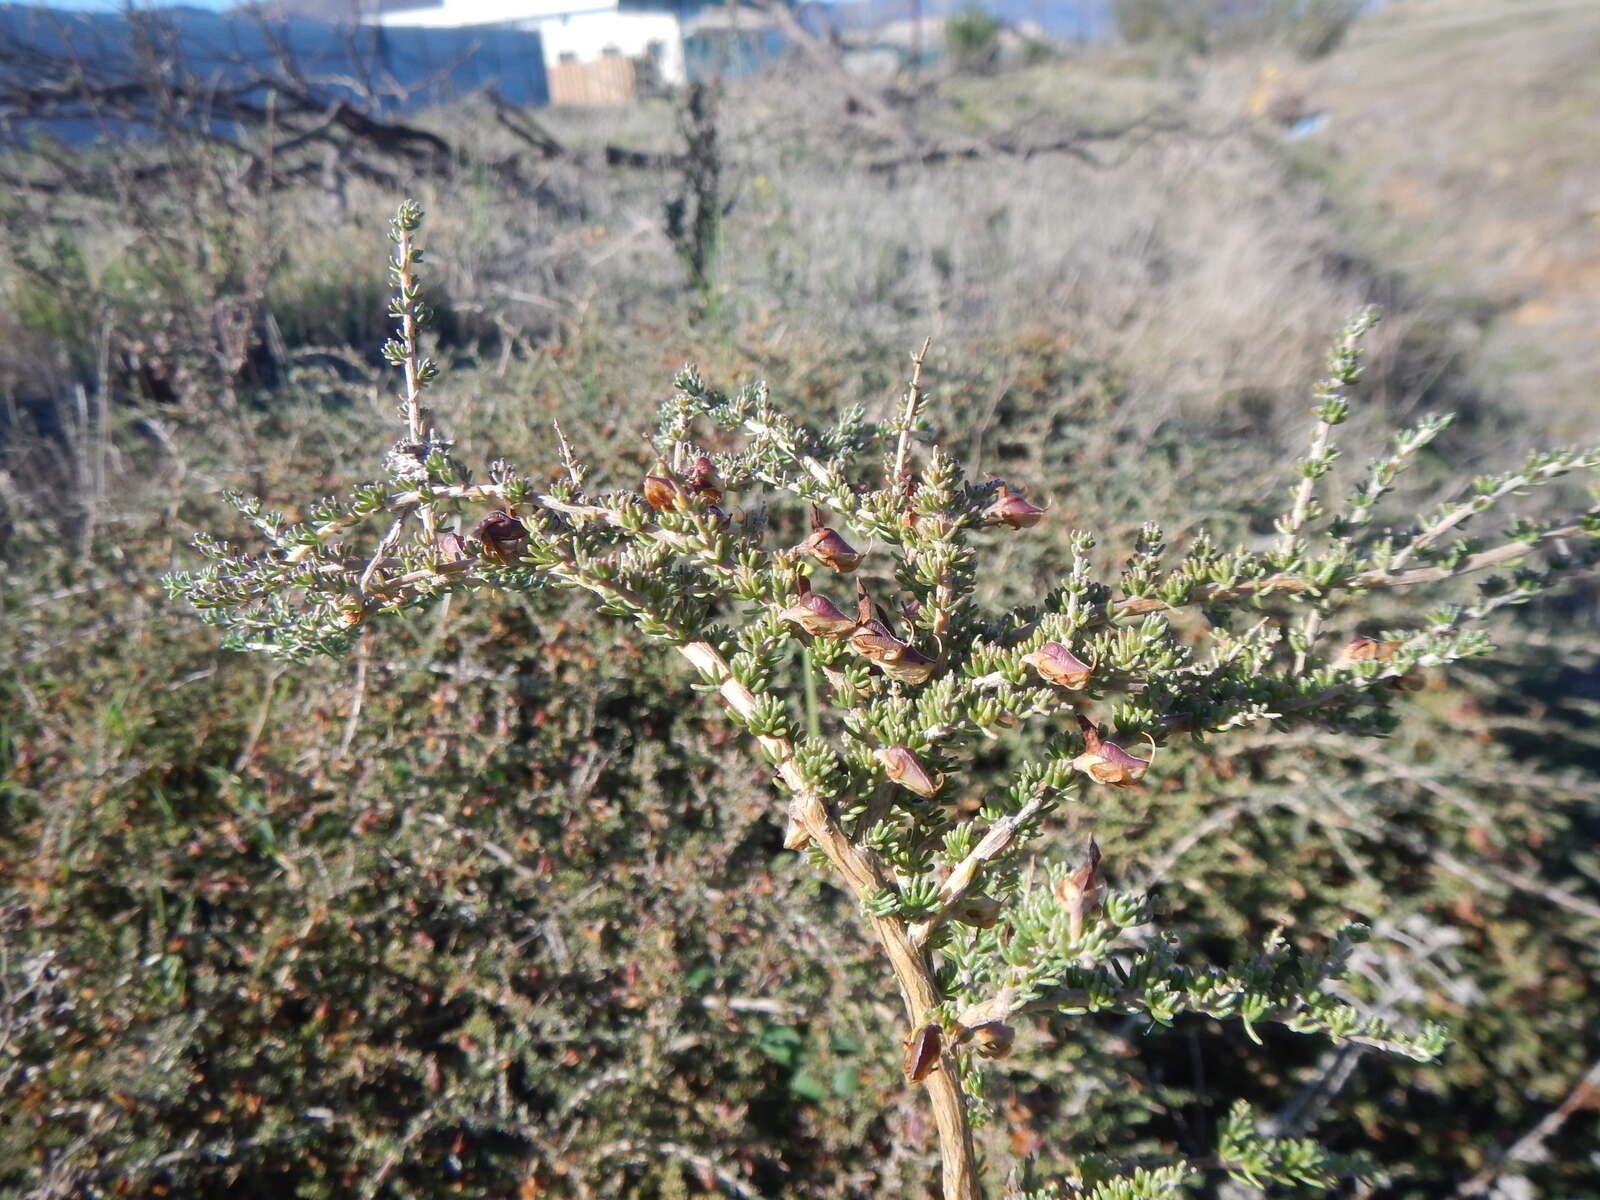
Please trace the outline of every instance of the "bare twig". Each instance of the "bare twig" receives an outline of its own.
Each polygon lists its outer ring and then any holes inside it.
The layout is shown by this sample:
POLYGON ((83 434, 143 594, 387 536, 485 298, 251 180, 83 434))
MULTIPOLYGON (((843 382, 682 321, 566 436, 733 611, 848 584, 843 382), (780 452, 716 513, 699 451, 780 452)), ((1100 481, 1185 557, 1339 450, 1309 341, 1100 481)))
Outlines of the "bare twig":
POLYGON ((913 371, 906 394, 893 469, 889 480, 892 486, 903 487, 906 481, 906 466, 911 434, 925 398, 922 388, 922 376, 924 364, 932 339, 927 337, 920 349, 912 355, 913 371))
POLYGON ((923 945, 949 914, 974 887, 983 868, 1010 849, 1020 832, 1042 809, 1046 801, 1043 796, 1035 796, 1014 813, 995 822, 980 842, 951 872, 940 889, 937 909, 932 916, 911 926, 910 933, 915 945, 923 945))
POLYGON ((1597 1058, 1560 1103, 1534 1126, 1514 1142, 1488 1167, 1460 1186, 1454 1194, 1458 1197, 1473 1197, 1488 1194, 1494 1184, 1511 1166, 1538 1161, 1544 1150, 1544 1143, 1561 1129, 1575 1112, 1581 1108, 1593 1106, 1600 1088, 1600 1058, 1597 1058))

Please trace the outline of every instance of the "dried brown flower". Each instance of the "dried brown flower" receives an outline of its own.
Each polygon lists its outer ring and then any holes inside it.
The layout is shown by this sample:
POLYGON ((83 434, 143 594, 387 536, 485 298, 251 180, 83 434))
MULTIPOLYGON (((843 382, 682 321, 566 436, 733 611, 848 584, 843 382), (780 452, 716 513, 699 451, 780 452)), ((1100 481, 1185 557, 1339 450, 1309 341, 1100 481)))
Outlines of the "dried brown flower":
MULTIPOLYGON (((1357 638, 1346 645, 1335 658, 1334 665, 1338 668, 1348 668, 1360 662, 1390 663, 1405 646, 1401 641, 1357 638)), ((1389 688, 1399 691, 1416 691, 1424 687, 1424 680, 1418 672, 1412 671, 1388 679, 1389 688)))
POLYGON ((998 921, 1001 909, 1001 903, 993 898, 985 895, 975 895, 966 897, 956 905, 952 912, 953 918, 961 923, 982 929, 992 928, 998 921))
POLYGON ((461 561, 471 556, 464 538, 458 532, 448 531, 437 535, 434 542, 434 547, 438 562, 443 564, 461 561))
POLYGON ((1080 690, 1086 686, 1095 668, 1079 660, 1064 644, 1049 640, 1033 653, 1023 656, 1022 661, 1031 665, 1042 678, 1071 690, 1080 690))
POLYGON ((998 1020, 985 1023, 971 1028, 969 1036, 977 1053, 982 1057, 992 1059, 1006 1058, 1011 1052, 1015 1039, 1015 1027, 998 1020))
POLYGON ((996 498, 985 512, 986 521, 991 524, 999 524, 1015 530, 1031 527, 1039 523, 1047 510, 1032 504, 1022 497, 1013 493, 1002 482, 998 489, 996 498))
POLYGON ((1098 903, 1101 889, 1098 880, 1098 867, 1101 861, 1101 852, 1092 835, 1088 843, 1086 864, 1063 877, 1056 886, 1056 895, 1067 908, 1071 937, 1076 942, 1082 935, 1084 918, 1098 903))
POLYGON ((712 505, 720 504, 723 497, 722 485, 713 462, 709 457, 701 455, 697 458, 689 473, 684 485, 697 501, 712 505))
POLYGON ((788 819, 786 824, 783 842, 784 849, 794 851, 802 850, 811 842, 811 836, 800 821, 791 815, 788 819))
POLYGON ((910 1082, 919 1082, 939 1068, 942 1049, 942 1029, 936 1024, 927 1024, 915 1031, 904 1043, 906 1049, 903 1068, 906 1079, 910 1082))
POLYGON ((841 573, 851 573, 858 567, 864 556, 858 552, 836 531, 826 526, 818 509, 814 504, 811 509, 812 533, 801 543, 800 550, 824 565, 841 573))
POLYGON ((782 616, 797 625, 806 632, 815 636, 841 637, 849 635, 856 627, 856 621, 841 611, 827 598, 811 591, 809 580, 802 576, 799 582, 800 597, 782 612, 782 616))
POLYGON ((864 585, 857 580, 858 607, 856 628, 851 637, 851 648, 876 665, 887 675, 901 682, 922 683, 927 681, 939 664, 896 636, 889 627, 887 613, 875 606, 864 585))
POLYGON ((475 528, 474 535, 481 543, 484 554, 503 563, 510 563, 518 556, 527 539, 527 529, 515 515, 508 511, 496 510, 486 515, 475 528))
POLYGON ((1079 721, 1085 744, 1084 752, 1072 760, 1072 766, 1098 782, 1116 786, 1126 787, 1136 785, 1144 776, 1152 760, 1139 759, 1111 742, 1103 741, 1092 723, 1080 716, 1079 721))
POLYGON ((687 494, 664 462, 658 460, 652 472, 644 478, 642 491, 648 505, 658 511, 669 511, 682 507, 687 500, 687 494))
POLYGON ((1402 643, 1398 641, 1384 641, 1368 638, 1357 638, 1348 643, 1336 657, 1334 665, 1339 668, 1347 668, 1359 662, 1374 661, 1381 664, 1390 662, 1402 647, 1402 643))
POLYGON ((904 746, 894 745, 877 751, 876 755, 883 764, 890 779, 923 798, 931 798, 939 791, 946 778, 942 775, 934 776, 930 774, 913 752, 904 746))

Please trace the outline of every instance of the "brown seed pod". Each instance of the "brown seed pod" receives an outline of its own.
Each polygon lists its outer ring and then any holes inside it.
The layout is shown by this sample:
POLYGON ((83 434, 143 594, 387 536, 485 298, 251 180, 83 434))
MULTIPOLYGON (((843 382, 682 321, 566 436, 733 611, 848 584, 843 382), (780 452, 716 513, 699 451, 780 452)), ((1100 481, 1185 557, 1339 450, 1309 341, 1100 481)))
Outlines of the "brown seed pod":
POLYGON ((1067 907, 1071 937, 1076 942, 1081 936, 1085 916, 1094 909, 1099 899, 1098 867, 1101 861, 1101 851, 1092 835, 1088 843, 1086 864, 1063 877, 1056 886, 1055 891, 1058 898, 1067 907))
POLYGON ((1072 690, 1080 690, 1086 686, 1095 668, 1079 660, 1064 644, 1050 640, 1033 653, 1022 657, 1022 661, 1031 665, 1040 676, 1050 682, 1072 690))
POLYGON ((684 485, 687 491, 698 501, 713 505, 720 504, 723 497, 722 487, 713 462, 709 457, 702 455, 697 458, 689 473, 684 485))
POLYGON ((998 489, 996 498, 985 512, 986 523, 1003 525, 1014 530, 1032 527, 1040 522, 1046 510, 1032 504, 1022 497, 1011 492, 1003 482, 998 489))
POLYGON ((1094 725, 1081 715, 1079 721, 1085 743, 1084 752, 1072 760, 1071 765, 1098 782, 1121 787, 1133 786, 1142 780, 1152 760, 1139 759, 1113 743, 1102 740, 1094 725))
POLYGON ((814 504, 811 509, 812 533, 800 544, 800 550, 831 569, 846 574, 853 572, 860 564, 864 556, 858 552, 836 531, 826 526, 818 509, 814 504))
POLYGON ((908 1082, 919 1082, 939 1068, 942 1049, 942 1030, 937 1024, 927 1024, 918 1029, 905 1041, 904 1074, 908 1082))
POLYGON ((474 535, 481 544, 485 555, 504 563, 510 563, 517 557, 527 540, 527 529, 515 515, 508 511, 496 510, 486 515, 474 530, 474 535))
POLYGON ((849 635, 856 628, 856 621, 841 611, 827 598, 811 591, 809 581, 802 576, 799 582, 800 595, 796 601, 783 610, 782 616, 797 625, 806 632, 815 636, 841 637, 849 635))
POLYGON ((876 756, 883 764, 890 779, 923 798, 931 798, 939 791, 945 780, 945 775, 932 776, 916 756, 905 746, 895 745, 877 751, 876 756))

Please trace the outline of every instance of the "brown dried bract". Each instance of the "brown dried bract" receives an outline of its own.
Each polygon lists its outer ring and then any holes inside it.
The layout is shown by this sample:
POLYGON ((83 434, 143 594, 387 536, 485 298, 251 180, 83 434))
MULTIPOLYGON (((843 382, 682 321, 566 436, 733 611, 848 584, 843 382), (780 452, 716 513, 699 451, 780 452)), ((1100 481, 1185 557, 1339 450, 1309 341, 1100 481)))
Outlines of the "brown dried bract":
POLYGON ((1085 742, 1084 752, 1072 760, 1071 765, 1098 782, 1121 787, 1133 786, 1143 779, 1151 760, 1138 759, 1113 743, 1102 740, 1095 726, 1085 718, 1080 716, 1079 723, 1085 742))
POLYGON ((904 746, 896 745, 878 750, 876 754, 890 779, 923 798, 930 798, 938 792, 945 781, 945 775, 931 775, 912 751, 904 746))
POLYGON ((1040 676, 1050 682, 1072 690, 1080 690, 1086 686, 1092 675, 1094 668, 1078 659, 1064 644, 1050 640, 1031 654, 1023 656, 1022 661, 1031 665, 1040 676))
POLYGON ((858 552, 839 534, 823 522, 820 512, 814 504, 811 508, 812 533, 800 544, 800 550, 831 569, 846 574, 853 572, 860 564, 864 556, 858 552))
POLYGON ((1003 525, 1015 530, 1031 527, 1039 523, 1047 510, 1034 505, 1022 497, 1013 493, 1002 482, 999 486, 996 498, 985 512, 987 523, 1003 525))
POLYGON ((510 563, 517 557, 527 540, 527 529, 515 515, 508 511, 497 510, 485 516, 474 530, 474 535, 481 544, 485 555, 503 563, 510 563))
POLYGON ((939 1068, 942 1051, 942 1029, 936 1024, 927 1024, 918 1029, 905 1042, 904 1073, 908 1082, 919 1082, 939 1068))

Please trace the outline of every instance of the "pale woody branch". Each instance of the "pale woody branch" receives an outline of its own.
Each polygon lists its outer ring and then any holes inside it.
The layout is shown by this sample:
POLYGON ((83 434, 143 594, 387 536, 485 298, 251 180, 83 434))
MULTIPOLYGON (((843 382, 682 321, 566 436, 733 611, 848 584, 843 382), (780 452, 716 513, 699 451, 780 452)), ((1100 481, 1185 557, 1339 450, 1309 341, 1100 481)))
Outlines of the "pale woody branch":
POLYGON ((991 826, 977 846, 954 867, 940 889, 937 910, 928 918, 911 926, 912 940, 919 946, 925 944, 952 911, 974 888, 984 867, 1007 852, 1027 825, 1044 810, 1048 801, 1040 794, 1031 799, 1016 812, 999 819, 991 826))

